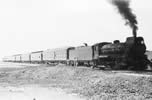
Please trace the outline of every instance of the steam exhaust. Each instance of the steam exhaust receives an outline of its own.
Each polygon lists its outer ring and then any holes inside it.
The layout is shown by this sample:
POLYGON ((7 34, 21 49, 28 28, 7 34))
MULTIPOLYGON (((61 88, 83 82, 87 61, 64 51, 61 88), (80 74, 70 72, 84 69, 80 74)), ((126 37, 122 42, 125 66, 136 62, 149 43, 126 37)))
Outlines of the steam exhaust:
POLYGON ((137 25, 138 23, 136 19, 136 15, 132 13, 132 9, 130 7, 130 0, 111 0, 111 3, 115 6, 117 6, 115 7, 119 10, 118 11, 122 17, 123 17, 126 22, 126 25, 129 25, 131 27, 133 34, 134 38, 138 37, 137 36, 137 32, 138 26, 137 25))

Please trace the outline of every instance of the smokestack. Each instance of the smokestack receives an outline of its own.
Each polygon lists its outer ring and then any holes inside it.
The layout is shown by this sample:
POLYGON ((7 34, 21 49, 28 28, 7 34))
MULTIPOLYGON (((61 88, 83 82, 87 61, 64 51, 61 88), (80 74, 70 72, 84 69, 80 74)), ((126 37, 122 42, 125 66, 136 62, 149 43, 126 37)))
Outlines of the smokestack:
POLYGON ((133 35, 135 39, 137 36, 137 27, 134 27, 133 30, 133 35))
POLYGON ((137 25, 138 23, 136 19, 136 15, 132 13, 132 9, 128 6, 130 6, 130 1, 128 0, 111 0, 111 3, 116 6, 119 12, 125 20, 126 21, 126 25, 128 25, 132 28, 133 32, 133 35, 136 39, 137 33, 138 32, 136 32, 138 28, 137 25))

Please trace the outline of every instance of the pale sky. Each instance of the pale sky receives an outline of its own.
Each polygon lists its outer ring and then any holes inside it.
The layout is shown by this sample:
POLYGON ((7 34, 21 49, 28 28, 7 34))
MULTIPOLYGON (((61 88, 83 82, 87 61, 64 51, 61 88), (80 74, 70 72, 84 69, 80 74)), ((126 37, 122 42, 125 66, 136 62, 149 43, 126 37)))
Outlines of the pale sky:
MULTIPOLYGON (((32 51, 43 50, 67 46, 76 46, 83 45, 84 42, 90 45, 99 42, 111 42, 117 39, 121 41, 125 41, 126 37, 132 36, 132 31, 130 27, 123 25, 126 23, 117 11, 117 9, 106 0, 0 0, 0 44, 1 48, 0 53, 0 58, 11 55, 18 54, 27 53, 32 51)), ((139 29, 137 35, 143 36, 145 40, 146 46, 147 44, 147 49, 152 50, 152 42, 151 38, 152 30, 152 5, 151 7, 152 1, 150 0, 131 0, 131 7, 136 15, 137 17, 139 29)))

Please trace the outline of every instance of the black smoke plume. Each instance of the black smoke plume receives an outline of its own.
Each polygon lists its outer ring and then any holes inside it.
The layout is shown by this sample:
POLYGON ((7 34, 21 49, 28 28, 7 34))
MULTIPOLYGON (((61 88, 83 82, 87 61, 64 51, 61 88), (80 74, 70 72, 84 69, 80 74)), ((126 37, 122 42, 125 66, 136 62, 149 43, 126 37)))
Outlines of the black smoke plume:
POLYGON ((128 25, 132 28, 133 32, 133 36, 136 37, 136 32, 138 28, 137 25, 138 23, 136 19, 136 15, 132 13, 132 9, 129 7, 130 3, 130 1, 128 0, 111 0, 112 4, 116 6, 117 7, 119 12, 123 17, 126 21, 126 25, 128 25))

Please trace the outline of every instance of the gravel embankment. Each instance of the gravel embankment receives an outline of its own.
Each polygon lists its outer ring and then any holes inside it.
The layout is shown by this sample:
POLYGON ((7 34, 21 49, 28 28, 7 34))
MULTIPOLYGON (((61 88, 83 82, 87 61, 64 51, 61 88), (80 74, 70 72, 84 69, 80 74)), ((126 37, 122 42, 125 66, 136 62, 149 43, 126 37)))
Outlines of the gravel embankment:
POLYGON ((70 93, 76 93, 89 99, 94 100, 146 100, 151 100, 152 98, 152 76, 150 75, 147 76, 138 74, 134 75, 125 74, 120 72, 119 73, 110 71, 94 70, 91 69, 86 67, 79 67, 79 68, 61 65, 53 67, 54 66, 43 65, 41 65, 37 67, 36 66, 32 67, 27 67, 13 70, 1 69, 0 72, 0 85, 7 85, 5 84, 14 85, 18 85, 37 84, 42 86, 51 87, 58 87, 63 89, 70 93))

